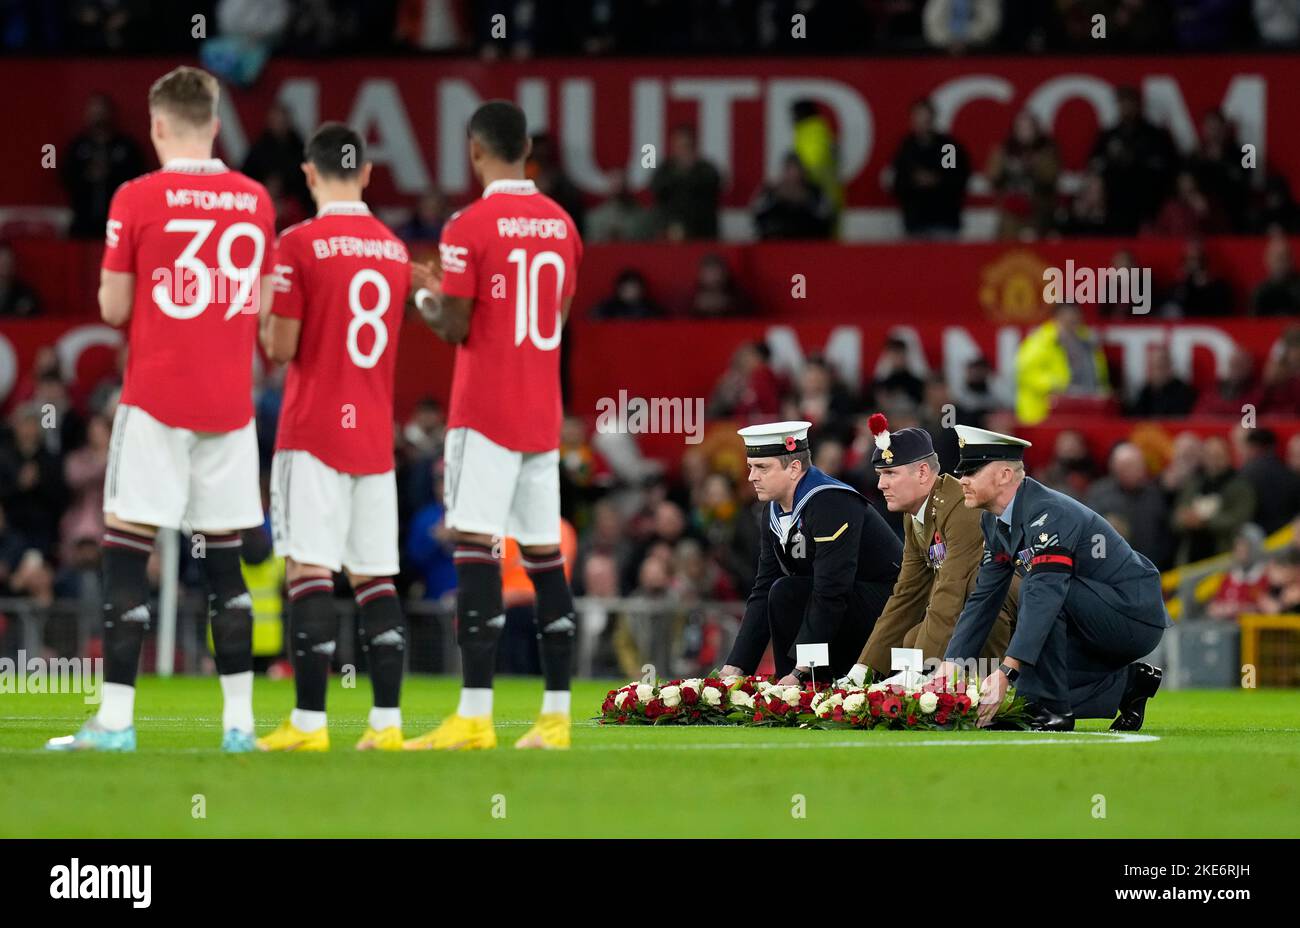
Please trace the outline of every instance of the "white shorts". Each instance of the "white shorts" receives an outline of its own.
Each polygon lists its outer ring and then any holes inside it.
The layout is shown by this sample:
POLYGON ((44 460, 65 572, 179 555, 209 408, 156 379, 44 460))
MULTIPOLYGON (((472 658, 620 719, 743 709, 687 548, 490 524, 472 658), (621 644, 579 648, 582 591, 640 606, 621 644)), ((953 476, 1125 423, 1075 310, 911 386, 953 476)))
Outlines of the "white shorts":
POLYGON ((559 450, 529 453, 510 450, 494 442, 475 430, 462 427, 448 430, 445 441, 444 497, 446 506, 446 526, 463 532, 513 538, 522 546, 559 545, 560 538, 559 450))
POLYGON ((206 532, 225 532, 263 525, 256 429, 252 418, 244 427, 228 432, 206 433, 165 425, 138 406, 118 405, 113 424, 104 490, 104 512, 127 522, 150 526, 206 532))
POLYGON ((354 475, 335 470, 305 450, 283 450, 274 453, 271 480, 272 533, 275 553, 303 564, 325 567, 335 572, 345 568, 355 576, 392 577, 399 573, 397 492, 394 472, 354 475))

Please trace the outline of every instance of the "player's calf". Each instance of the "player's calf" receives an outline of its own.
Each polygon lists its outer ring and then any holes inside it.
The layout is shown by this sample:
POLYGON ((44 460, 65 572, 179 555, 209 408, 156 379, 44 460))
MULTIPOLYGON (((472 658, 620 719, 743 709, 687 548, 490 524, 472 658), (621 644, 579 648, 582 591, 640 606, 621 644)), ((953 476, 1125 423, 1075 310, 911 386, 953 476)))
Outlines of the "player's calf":
POLYGON ((253 620, 251 599, 240 568, 241 537, 238 532, 206 534, 204 563, 208 593, 208 606, 215 660, 223 694, 223 730, 242 733, 244 742, 251 740, 254 724, 252 705, 253 666, 252 649, 253 620))
MULTIPOLYGON (((465 690, 487 690, 489 702, 485 711, 468 712, 472 715, 491 714, 490 694, 497 643, 505 624, 502 596, 500 562, 489 545, 459 542, 453 555, 458 580, 457 597, 457 638, 462 652, 463 682, 465 690)), ((472 709, 479 706, 462 707, 472 709)))
POLYGON ((326 692, 329 669, 336 646, 338 620, 333 601, 333 581, 330 577, 307 576, 289 583, 290 606, 296 697, 294 724, 303 732, 310 732, 324 726, 326 692))
POLYGON ((118 731, 132 727, 134 690, 143 641, 150 619, 149 604, 150 588, 147 573, 148 562, 153 546, 153 537, 115 528, 106 528, 102 541, 103 552, 105 685, 102 704, 96 717, 105 730, 118 731))
POLYGON ((373 707, 370 714, 369 727, 374 733, 381 733, 388 729, 400 729, 401 721, 399 703, 405 656, 405 631, 401 605, 392 579, 388 577, 375 578, 353 578, 354 593, 359 612, 362 632, 362 646, 367 658, 373 691, 373 707))
POLYGON ((539 648, 547 696, 554 705, 543 707, 543 712, 569 711, 567 703, 561 707, 557 695, 562 693, 567 696, 570 686, 576 630, 575 611, 571 592, 564 571, 564 557, 559 551, 537 555, 530 552, 522 556, 521 560, 536 593, 536 602, 539 648))

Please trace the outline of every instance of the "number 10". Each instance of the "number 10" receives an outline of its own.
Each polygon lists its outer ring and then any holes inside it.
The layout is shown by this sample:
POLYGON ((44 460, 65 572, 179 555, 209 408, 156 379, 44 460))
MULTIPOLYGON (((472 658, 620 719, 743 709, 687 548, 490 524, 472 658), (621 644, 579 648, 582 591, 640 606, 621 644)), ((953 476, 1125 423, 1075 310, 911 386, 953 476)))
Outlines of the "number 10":
POLYGON ((521 345, 526 337, 541 351, 553 350, 559 346, 562 334, 560 314, 561 295, 563 291, 565 268, 564 261, 557 253, 550 251, 538 252, 529 263, 526 249, 518 248, 508 253, 508 263, 517 264, 516 285, 516 309, 515 346, 521 345), (547 266, 554 267, 556 272, 556 318, 552 335, 544 338, 539 331, 539 309, 538 286, 540 270, 547 266))

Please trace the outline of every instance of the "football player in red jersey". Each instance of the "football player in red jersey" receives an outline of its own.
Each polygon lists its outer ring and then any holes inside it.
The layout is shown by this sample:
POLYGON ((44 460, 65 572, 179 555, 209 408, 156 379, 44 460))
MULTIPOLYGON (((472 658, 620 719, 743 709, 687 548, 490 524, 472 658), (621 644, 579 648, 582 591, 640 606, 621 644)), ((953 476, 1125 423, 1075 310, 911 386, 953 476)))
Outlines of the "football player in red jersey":
POLYGON ((257 442, 252 416, 251 374, 261 289, 268 284, 275 213, 266 188, 212 158, 219 85, 202 70, 182 66, 159 79, 149 91, 150 135, 162 168, 120 186, 110 205, 99 297, 102 318, 114 327, 129 324, 129 355, 120 402, 114 419, 104 496, 103 574, 105 682, 99 711, 76 735, 53 739, 46 746, 58 750, 134 750, 134 685, 149 612, 147 565, 157 528, 189 528, 197 537, 205 570, 214 652, 224 698, 222 748, 231 751, 253 750, 251 601, 240 570, 240 529, 262 525, 257 442))
POLYGON ((257 743, 262 750, 328 750, 325 706, 328 672, 338 630, 332 574, 346 569, 354 589, 375 700, 359 749, 401 750, 403 744, 399 704, 405 641, 402 613, 392 578, 399 572, 397 495, 393 451, 393 401, 397 341, 412 274, 406 246, 370 213, 361 196, 371 174, 360 135, 344 124, 326 122, 307 142, 304 170, 319 211, 317 216, 283 231, 275 249, 275 293, 263 308, 262 345, 272 360, 289 364, 272 468, 271 494, 274 547, 287 561, 296 703, 289 720, 257 743))
POLYGON ((559 368, 562 331, 574 291, 583 246, 570 215, 524 177, 529 140, 523 111, 508 101, 491 101, 478 108, 468 124, 469 155, 476 178, 484 187, 481 198, 451 217, 443 228, 439 249, 440 269, 413 266, 416 307, 437 335, 457 346, 445 448, 446 523, 456 536, 457 633, 462 655, 463 685, 458 710, 435 731, 406 743, 409 749, 470 749, 496 746, 492 719, 492 682, 496 645, 504 624, 500 555, 503 537, 515 537, 537 596, 537 616, 545 689, 538 722, 515 745, 524 748, 568 748, 570 741, 570 680, 575 627, 573 603, 560 550, 558 451, 561 408, 559 368))

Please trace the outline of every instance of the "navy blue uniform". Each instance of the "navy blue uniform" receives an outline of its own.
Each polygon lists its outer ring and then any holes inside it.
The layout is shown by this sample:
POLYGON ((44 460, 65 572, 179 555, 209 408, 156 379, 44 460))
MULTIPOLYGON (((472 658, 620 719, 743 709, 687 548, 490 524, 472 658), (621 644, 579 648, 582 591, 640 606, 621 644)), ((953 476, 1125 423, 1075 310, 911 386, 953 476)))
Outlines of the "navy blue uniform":
POLYGON ((782 512, 774 500, 761 510, 759 565, 740 631, 726 663, 753 673, 770 639, 772 646, 777 677, 793 671, 797 644, 829 643, 831 671, 840 676, 854 664, 892 591, 902 560, 902 543, 878 512, 853 488, 812 466, 796 487, 791 513, 782 512))
POLYGON ((976 584, 959 618, 944 656, 955 661, 978 656, 1001 608, 1014 574, 1022 576, 1017 624, 1006 654, 1023 664, 1016 690, 1025 697, 1057 713, 1073 713, 1076 718, 1114 718, 1128 681, 1127 667, 1155 649, 1170 621, 1164 603, 1159 572, 1146 557, 1135 551, 1104 518, 1073 499, 1026 477, 1008 509, 1010 525, 986 511, 981 518, 985 549, 976 584))

